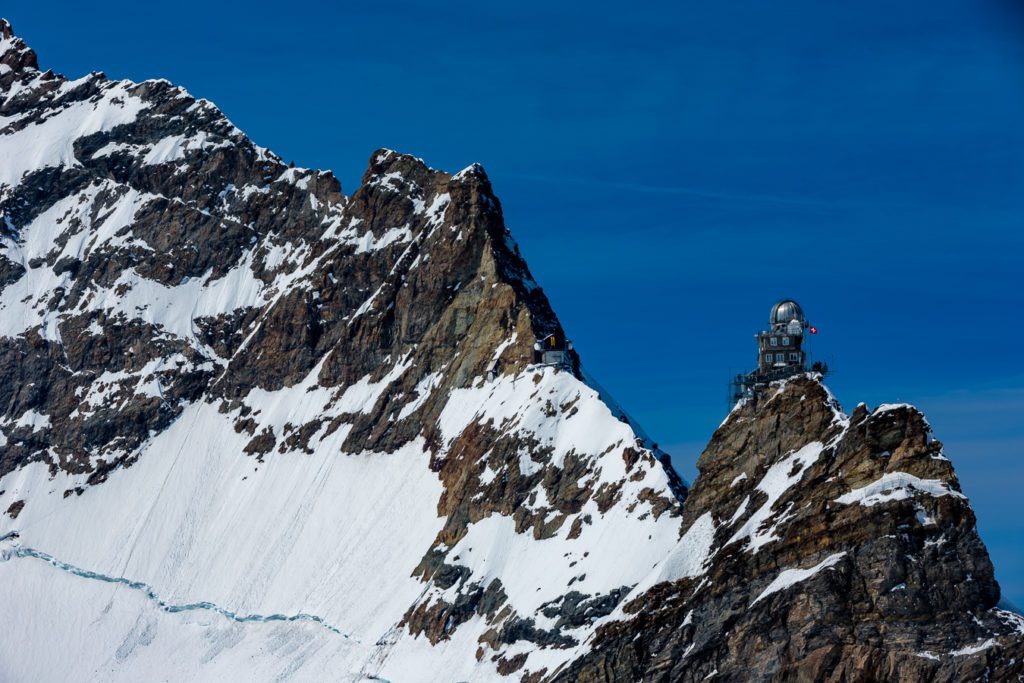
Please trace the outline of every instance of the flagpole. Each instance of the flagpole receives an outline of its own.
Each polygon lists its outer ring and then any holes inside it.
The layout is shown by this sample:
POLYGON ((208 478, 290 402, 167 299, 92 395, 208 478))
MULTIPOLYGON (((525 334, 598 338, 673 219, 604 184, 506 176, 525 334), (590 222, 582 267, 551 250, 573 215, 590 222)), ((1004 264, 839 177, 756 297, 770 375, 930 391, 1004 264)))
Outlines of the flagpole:
POLYGON ((807 368, 809 369, 813 367, 813 360, 812 337, 814 336, 812 332, 813 327, 808 321, 807 328, 807 368))

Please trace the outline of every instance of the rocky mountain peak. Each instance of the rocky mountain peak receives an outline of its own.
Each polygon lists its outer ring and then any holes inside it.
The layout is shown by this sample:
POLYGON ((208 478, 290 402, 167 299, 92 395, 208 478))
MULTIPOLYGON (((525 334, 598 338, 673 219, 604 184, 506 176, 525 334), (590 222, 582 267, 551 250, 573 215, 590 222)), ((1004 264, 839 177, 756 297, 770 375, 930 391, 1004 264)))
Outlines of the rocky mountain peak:
POLYGON ((699 475, 691 487, 684 511, 682 540, 658 572, 624 600, 623 614, 633 618, 600 628, 593 652, 567 671, 564 680, 701 680, 713 672, 728 679, 793 680, 1005 680, 1021 675, 1023 620, 998 606, 999 592, 989 558, 977 534, 973 514, 940 443, 921 413, 910 405, 882 405, 870 411, 862 403, 848 417, 817 375, 801 375, 774 384, 759 399, 740 402, 714 435, 698 462, 699 475), (633 639, 642 632, 642 646, 633 639))
POLYGON ((13 28, 8 20, 0 18, 0 91, 9 89, 12 83, 20 78, 25 72, 39 70, 35 52, 25 44, 23 40, 14 33, 13 28))
MULTIPOLYGON (((540 676, 568 660, 677 536, 685 487, 667 460, 585 372, 504 222, 501 206, 481 166, 450 174, 388 149, 372 153, 362 185, 346 197, 331 173, 291 166, 247 138, 214 105, 164 81, 112 81, 97 73, 78 79, 28 72, 4 103, 0 147, 0 529, 11 564, 49 556, 76 579, 130 577, 162 621, 161 604, 214 605, 227 630, 238 625, 229 614, 306 615, 325 654, 354 646, 345 668, 422 672, 416 653, 424 642, 464 653, 453 666, 467 677, 504 673, 540 676), (538 353, 538 339, 563 339, 553 358, 538 353), (148 547, 118 568, 121 549, 148 547), (336 589, 322 602, 325 570, 336 589), (232 553, 219 552, 229 537, 240 543, 232 553)), ((251 634, 258 651, 272 652, 258 627, 251 634)), ((107 636, 123 640, 122 624, 113 619, 107 636)), ((91 612, 88 582, 79 608, 91 612)), ((274 665, 320 667, 314 660, 274 665)))
POLYGON ((1005 678, 1020 674, 1024 620, 998 607, 998 587, 967 501, 928 422, 911 406, 858 407, 848 416, 816 375, 795 375, 736 405, 699 459, 700 475, 690 491, 663 454, 589 374, 505 225, 500 201, 479 164, 451 174, 393 150, 375 150, 359 188, 347 196, 331 172, 290 166, 239 131, 215 105, 165 81, 112 81, 97 72, 76 80, 36 71, 34 54, 4 24, 0 145, 0 622, 39 626, 22 638, 0 638, 0 679, 69 680, 82 670, 105 671, 114 680, 185 679, 257 678, 436 680, 438 670, 452 680, 701 680, 716 673, 729 680, 845 680, 1005 678), (49 656, 51 642, 82 642, 82 623, 89 623, 88 646, 49 656))

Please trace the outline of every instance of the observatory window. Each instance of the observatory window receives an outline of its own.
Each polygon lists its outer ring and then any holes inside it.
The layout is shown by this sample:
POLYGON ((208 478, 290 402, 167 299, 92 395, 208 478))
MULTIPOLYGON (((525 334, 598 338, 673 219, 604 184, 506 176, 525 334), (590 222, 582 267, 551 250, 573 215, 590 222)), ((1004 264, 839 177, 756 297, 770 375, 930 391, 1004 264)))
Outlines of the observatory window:
POLYGON ((770 340, 770 345, 774 347, 778 345, 778 339, 775 337, 771 337, 770 340))
POLYGON ((783 337, 782 340, 782 344, 787 347, 790 343, 790 338, 788 337, 783 337))

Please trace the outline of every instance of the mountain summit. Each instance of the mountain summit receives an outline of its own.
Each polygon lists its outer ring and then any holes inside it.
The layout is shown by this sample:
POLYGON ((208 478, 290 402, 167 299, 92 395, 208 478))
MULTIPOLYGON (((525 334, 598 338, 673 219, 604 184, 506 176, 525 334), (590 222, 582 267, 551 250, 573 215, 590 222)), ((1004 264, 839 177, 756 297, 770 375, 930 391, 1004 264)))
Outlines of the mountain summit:
POLYGON ((36 71, 38 67, 35 53, 18 37, 14 35, 12 25, 5 19, 0 18, 0 88, 5 89, 9 88, 14 81, 27 71, 36 71))
POLYGON ((560 680, 702 680, 712 674, 724 680, 931 681, 1019 680, 1024 674, 1024 618, 998 607, 999 593, 989 558, 976 530, 974 516, 942 448, 921 413, 909 405, 882 405, 870 412, 862 403, 848 417, 816 375, 801 375, 777 382, 755 401, 741 401, 716 432, 698 462, 699 474, 686 501, 681 540, 645 592, 634 591, 621 603, 622 618, 599 628, 590 652, 560 676, 560 680))
POLYGON ((478 164, 452 175, 388 149, 373 153, 359 189, 347 196, 330 172, 291 167, 244 136, 214 105, 164 81, 112 81, 97 72, 76 80, 38 70, 35 55, 4 21, 0 26, 0 562, 0 621, 12 627, 0 644, 0 678, 7 680, 665 680, 880 679, 911 676, 941 680, 1021 676, 1023 620, 997 607, 998 590, 968 504, 926 422, 912 407, 858 408, 847 418, 815 375, 789 376, 736 408, 710 442, 690 491, 661 452, 587 373, 504 224, 500 203, 478 164))

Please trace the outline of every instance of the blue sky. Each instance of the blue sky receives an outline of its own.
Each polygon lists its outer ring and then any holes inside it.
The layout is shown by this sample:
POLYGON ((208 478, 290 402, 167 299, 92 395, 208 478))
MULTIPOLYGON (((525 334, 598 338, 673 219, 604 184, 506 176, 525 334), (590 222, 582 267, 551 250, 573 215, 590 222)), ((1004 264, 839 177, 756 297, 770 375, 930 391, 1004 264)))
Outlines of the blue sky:
POLYGON ((829 383, 845 406, 907 400, 925 410, 968 492, 1007 598, 1024 605, 1024 520, 1017 500, 1024 481, 1024 322, 1024 11, 1016 0, 948 0, 846 3, 741 1, 613 4, 489 3, 344 3, 328 8, 309 3, 218 4, 183 2, 19 3, 2 10, 40 56, 41 65, 76 77, 92 69, 135 80, 163 76, 216 103, 256 141, 299 165, 334 169, 348 192, 356 188, 371 151, 384 146, 421 156, 433 167, 457 170, 476 160, 489 171, 513 232, 590 370, 669 452, 689 480, 699 451, 724 415, 727 373, 754 363, 753 338, 776 298, 797 297, 820 332, 814 347, 837 370, 829 383))

